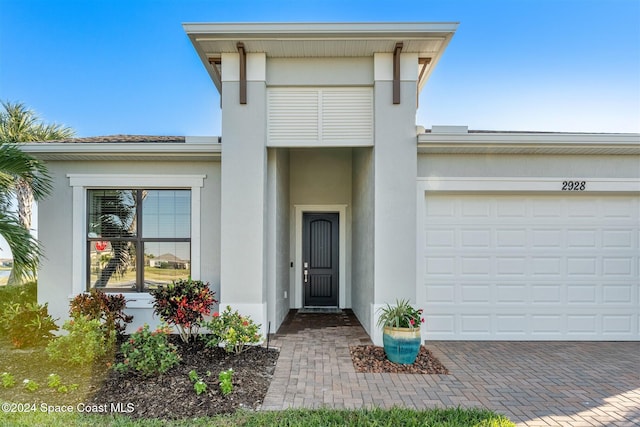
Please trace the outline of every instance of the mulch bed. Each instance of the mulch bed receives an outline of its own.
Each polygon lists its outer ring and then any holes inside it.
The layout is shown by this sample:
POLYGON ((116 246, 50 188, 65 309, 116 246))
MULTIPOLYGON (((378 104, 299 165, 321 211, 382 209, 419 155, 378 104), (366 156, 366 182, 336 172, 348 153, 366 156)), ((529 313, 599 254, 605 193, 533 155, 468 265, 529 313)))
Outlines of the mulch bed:
POLYGON ((97 405, 102 405, 121 402, 126 409, 126 403, 133 403, 135 408, 128 415, 133 418, 150 418, 173 419, 201 417, 234 412, 241 408, 252 410, 259 408, 269 387, 279 353, 277 350, 263 347, 253 347, 239 355, 230 355, 220 348, 207 348, 201 340, 186 345, 176 336, 172 336, 173 343, 178 346, 181 357, 181 363, 159 377, 145 377, 130 373, 123 374, 110 370, 100 389, 95 393, 90 403, 97 405), (220 390, 218 376, 219 372, 233 368, 233 391, 225 397, 220 390), (207 390, 198 396, 189 377, 190 370, 195 370, 199 376, 207 385, 207 390))
POLYGON ((448 369, 442 365, 440 361, 427 349, 422 345, 420 351, 414 364, 395 364, 386 359, 383 347, 368 345, 354 346, 349 348, 355 370, 359 373, 396 373, 419 374, 449 374, 448 369))

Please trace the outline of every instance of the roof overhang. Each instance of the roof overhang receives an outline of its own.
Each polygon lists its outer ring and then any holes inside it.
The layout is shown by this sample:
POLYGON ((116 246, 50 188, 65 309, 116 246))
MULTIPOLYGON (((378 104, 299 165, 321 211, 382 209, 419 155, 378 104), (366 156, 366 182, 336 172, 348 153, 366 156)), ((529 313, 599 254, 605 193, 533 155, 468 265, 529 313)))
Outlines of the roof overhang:
POLYGON ((161 161, 210 161, 221 160, 221 145, 217 143, 165 143, 159 144, 143 143, 28 143, 20 146, 23 151, 45 161, 65 161, 69 160, 102 161, 106 160, 113 161, 146 161, 150 160, 161 161))
POLYGON ((222 53, 237 53, 237 43, 242 42, 247 53, 265 53, 267 57, 292 58, 349 57, 367 57, 377 53, 393 53, 397 43, 403 42, 402 53, 417 53, 424 66, 420 74, 419 88, 424 84, 456 31, 459 23, 451 22, 427 23, 422 21, 412 23, 184 23, 183 27, 217 88, 221 88, 219 63, 222 53))
POLYGON ((615 155, 640 155, 640 134, 609 134, 510 132, 477 132, 469 131, 469 133, 424 133, 418 135, 418 152, 430 154, 547 154, 615 155))

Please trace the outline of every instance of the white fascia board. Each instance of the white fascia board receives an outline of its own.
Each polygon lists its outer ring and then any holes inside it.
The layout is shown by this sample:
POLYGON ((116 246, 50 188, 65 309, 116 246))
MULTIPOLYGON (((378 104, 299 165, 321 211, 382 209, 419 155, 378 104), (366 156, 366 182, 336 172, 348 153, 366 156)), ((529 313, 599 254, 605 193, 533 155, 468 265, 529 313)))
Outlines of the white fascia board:
POLYGON ((426 153, 432 152, 445 153, 449 151, 453 153, 502 152, 512 152, 520 150, 524 152, 531 151, 552 153, 561 150, 575 152, 593 153, 593 150, 598 150, 605 154, 609 151, 613 154, 640 154, 640 134, 591 134, 569 133, 497 133, 427 133, 418 135, 418 151, 426 153))
POLYGON ((284 39, 316 37, 322 38, 339 36, 344 37, 361 37, 365 35, 373 37, 390 37, 425 36, 429 33, 438 34, 455 32, 459 24, 455 22, 421 22, 391 23, 374 22, 370 23, 183 23, 183 29, 188 34, 195 34, 204 38, 207 34, 222 38, 233 38, 242 37, 246 39, 257 38, 284 39))
POLYGON ((98 156, 103 157, 111 155, 117 156, 130 155, 154 157, 168 155, 178 158, 191 157, 201 157, 205 155, 213 157, 221 157, 221 144, 215 143, 104 143, 39 143, 37 144, 26 144, 19 146, 25 152, 45 159, 55 157, 60 158, 66 156, 70 158, 77 157, 98 156))

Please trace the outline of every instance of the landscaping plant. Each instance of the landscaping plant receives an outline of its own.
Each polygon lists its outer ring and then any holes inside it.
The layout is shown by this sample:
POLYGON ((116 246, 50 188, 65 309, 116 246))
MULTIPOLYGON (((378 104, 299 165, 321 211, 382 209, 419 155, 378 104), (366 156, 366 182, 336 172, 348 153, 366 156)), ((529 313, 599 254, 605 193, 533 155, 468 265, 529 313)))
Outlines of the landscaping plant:
POLYGON ((23 385, 25 389, 31 392, 34 392, 39 389, 39 384, 35 381, 29 379, 25 379, 24 381, 23 379, 23 385))
POLYGON ((232 392, 233 390, 232 378, 233 374, 233 369, 230 369, 220 372, 219 377, 219 384, 222 394, 226 396, 232 392))
POLYGON ((78 384, 72 384, 68 386, 63 383, 60 376, 53 373, 48 375, 48 387, 53 389, 60 393, 66 393, 74 390, 78 388, 78 384))
POLYGON ((168 285, 149 290, 149 292, 154 298, 154 312, 160 316, 167 323, 175 326, 181 338, 185 342, 189 342, 192 338, 196 336, 200 327, 204 321, 204 316, 210 314, 212 305, 218 302, 214 298, 214 293, 210 291, 209 284, 196 280, 182 279, 178 280, 168 285))
MULTIPOLYGON (((193 383, 194 389, 197 395, 199 395, 207 391, 207 384, 200 378, 195 370, 191 370, 188 374, 191 381, 193 383)), ((206 376, 210 376, 211 372, 209 371, 208 371, 206 376)))
POLYGON ((16 348, 31 347, 37 346, 45 343, 54 336, 53 331, 58 330, 58 326, 48 313, 48 304, 41 305, 31 302, 25 303, 14 303, 6 305, 0 317, 0 327, 7 336, 11 342, 16 348))
POLYGON ((214 313, 212 320, 204 325, 210 330, 211 334, 206 337, 206 345, 209 347, 218 347, 221 343, 227 352, 238 354, 248 349, 250 344, 257 344, 263 339, 259 333, 260 325, 254 323, 252 319, 248 316, 242 316, 236 311, 232 312, 228 305, 223 313, 214 313))
POLYGON ((131 334, 129 340, 125 342, 121 345, 121 351, 125 361, 116 364, 114 368, 120 372, 136 371, 145 376, 151 376, 163 374, 179 363, 180 359, 176 346, 169 342, 168 337, 171 332, 170 328, 166 326, 161 327, 152 332, 149 328, 149 324, 142 326, 135 333, 131 334))
POLYGON ((4 373, 0 374, 0 379, 2 383, 3 388, 9 388, 15 386, 15 379, 12 374, 11 374, 7 372, 2 372, 4 373))
POLYGON ((76 318, 80 316, 87 316, 91 319, 98 319, 104 325, 106 335, 112 330, 115 330, 117 334, 122 334, 126 328, 126 324, 132 322, 134 316, 126 315, 123 311, 126 306, 126 300, 123 294, 114 295, 110 294, 108 295, 100 290, 93 288, 90 292, 77 295, 71 302, 70 307, 70 313, 71 317, 76 318))
POLYGON ((379 326, 399 328, 409 328, 411 329, 420 327, 420 323, 424 323, 424 319, 422 316, 423 310, 412 307, 408 300, 401 299, 396 301, 396 305, 392 306, 389 304, 379 309, 380 315, 377 324, 379 326))
POLYGON ((86 366, 91 364, 95 361, 113 352, 115 348, 115 331, 111 331, 106 335, 101 323, 98 319, 93 319, 83 316, 66 321, 62 328, 69 333, 59 337, 51 341, 47 347, 46 352, 52 360, 58 361, 77 366, 86 366))

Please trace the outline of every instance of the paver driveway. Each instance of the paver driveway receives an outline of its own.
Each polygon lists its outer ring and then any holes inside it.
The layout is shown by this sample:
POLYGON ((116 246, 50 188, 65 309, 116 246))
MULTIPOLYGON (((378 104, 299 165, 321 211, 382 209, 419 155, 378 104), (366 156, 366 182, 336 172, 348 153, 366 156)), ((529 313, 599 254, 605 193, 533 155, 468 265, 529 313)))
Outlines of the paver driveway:
POLYGON ((506 415, 519 425, 534 426, 558 425, 579 426, 640 426, 640 342, 428 342, 427 347, 450 371, 449 375, 376 374, 356 373, 351 362, 349 346, 372 342, 353 315, 349 311, 336 315, 311 315, 299 314, 291 316, 272 340, 272 345, 280 348, 280 354, 273 380, 263 405, 263 409, 282 409, 292 407, 317 407, 326 406, 338 408, 383 407, 400 406, 420 409, 446 406, 485 407, 506 415))

